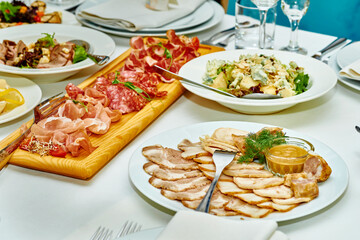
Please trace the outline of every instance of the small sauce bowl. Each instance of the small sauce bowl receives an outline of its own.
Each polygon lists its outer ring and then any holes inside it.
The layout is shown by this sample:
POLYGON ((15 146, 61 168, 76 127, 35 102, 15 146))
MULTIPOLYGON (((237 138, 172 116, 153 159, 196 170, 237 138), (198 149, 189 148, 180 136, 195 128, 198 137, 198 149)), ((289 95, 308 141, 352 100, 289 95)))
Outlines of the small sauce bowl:
POLYGON ((304 164, 309 155, 309 151, 314 151, 314 146, 309 142, 303 139, 294 137, 288 137, 284 139, 282 144, 273 147, 266 151, 265 155, 266 159, 267 167, 272 173, 278 176, 283 177, 285 174, 302 172, 304 164))

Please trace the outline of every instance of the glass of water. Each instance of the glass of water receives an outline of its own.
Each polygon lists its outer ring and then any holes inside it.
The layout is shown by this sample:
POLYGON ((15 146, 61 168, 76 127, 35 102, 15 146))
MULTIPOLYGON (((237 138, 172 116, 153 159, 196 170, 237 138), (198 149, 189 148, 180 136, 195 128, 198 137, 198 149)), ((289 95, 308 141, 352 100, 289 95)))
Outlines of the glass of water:
POLYGON ((250 0, 258 7, 260 14, 260 19, 259 38, 259 46, 262 50, 263 49, 265 48, 266 38, 266 23, 267 13, 270 8, 277 4, 278 0, 250 0))
POLYGON ((298 30, 300 21, 307 11, 310 3, 310 0, 281 0, 281 6, 282 10, 287 17, 289 18, 291 30, 290 39, 288 46, 281 48, 281 50, 289 51, 298 53, 306 55, 307 54, 307 50, 301 47, 299 47, 298 40, 298 30))

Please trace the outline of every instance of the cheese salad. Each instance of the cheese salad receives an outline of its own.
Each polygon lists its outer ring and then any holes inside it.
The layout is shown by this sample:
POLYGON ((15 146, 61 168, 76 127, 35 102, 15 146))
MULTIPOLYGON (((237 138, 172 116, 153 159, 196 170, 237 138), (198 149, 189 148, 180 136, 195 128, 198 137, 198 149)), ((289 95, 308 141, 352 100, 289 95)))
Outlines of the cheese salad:
POLYGON ((230 93, 238 97, 240 97, 252 93, 263 93, 282 96, 280 97, 290 97, 306 91, 309 82, 309 78, 308 74, 304 74, 304 69, 292 61, 287 66, 273 56, 257 55, 259 54, 249 55, 240 55, 239 60, 230 62, 231 61, 218 60, 216 59, 208 61, 206 68, 206 72, 203 78, 204 84, 230 93))

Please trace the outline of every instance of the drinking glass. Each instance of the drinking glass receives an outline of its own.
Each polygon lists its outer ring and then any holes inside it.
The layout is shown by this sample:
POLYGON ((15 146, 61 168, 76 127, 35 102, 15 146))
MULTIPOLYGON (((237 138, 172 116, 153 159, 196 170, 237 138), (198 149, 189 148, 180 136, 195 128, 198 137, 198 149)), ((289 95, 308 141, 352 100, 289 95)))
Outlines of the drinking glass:
POLYGON ((278 0, 250 0, 258 7, 260 14, 260 19, 259 38, 259 46, 262 50, 263 49, 265 48, 266 34, 266 22, 267 12, 269 9, 270 8, 277 4, 278 0))
POLYGON ((281 48, 281 50, 289 51, 298 53, 306 55, 307 54, 307 50, 301 47, 299 47, 298 40, 298 30, 300 21, 302 17, 306 14, 309 4, 310 4, 310 0, 281 0, 281 6, 282 10, 287 17, 289 18, 291 29, 290 40, 288 46, 281 48))

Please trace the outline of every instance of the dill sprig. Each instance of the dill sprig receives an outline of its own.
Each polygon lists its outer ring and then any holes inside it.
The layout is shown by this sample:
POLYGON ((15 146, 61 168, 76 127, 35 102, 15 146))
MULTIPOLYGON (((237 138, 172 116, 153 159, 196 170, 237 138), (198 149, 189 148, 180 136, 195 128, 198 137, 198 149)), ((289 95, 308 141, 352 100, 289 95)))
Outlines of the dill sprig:
POLYGON ((265 129, 264 130, 256 134, 257 133, 250 133, 245 139, 245 153, 240 158, 239 156, 238 162, 250 162, 254 159, 256 159, 261 163, 265 163, 265 151, 270 148, 274 146, 279 145, 285 142, 285 134, 282 132, 277 132, 273 134, 269 131, 269 130, 265 129))

